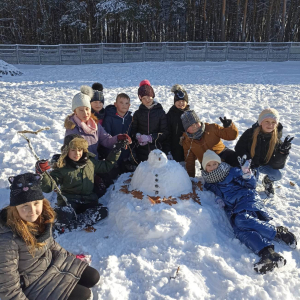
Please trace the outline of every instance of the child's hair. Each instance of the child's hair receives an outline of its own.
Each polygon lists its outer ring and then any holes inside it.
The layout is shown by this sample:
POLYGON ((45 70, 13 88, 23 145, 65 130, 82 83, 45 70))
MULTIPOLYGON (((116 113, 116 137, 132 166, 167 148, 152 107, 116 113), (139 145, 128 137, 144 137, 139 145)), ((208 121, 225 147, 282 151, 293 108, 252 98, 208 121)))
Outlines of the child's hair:
MULTIPOLYGON (((278 134, 277 127, 275 127, 275 128, 271 134, 272 134, 269 145, 269 148, 267 154, 265 158, 265 162, 268 163, 274 151, 276 145, 278 141, 278 134)), ((255 155, 255 150, 257 142, 257 138, 260 133, 261 131, 262 133, 262 127, 261 125, 255 129, 253 133, 253 139, 251 147, 251 152, 250 152, 252 159, 255 155)))
POLYGON ((129 100, 130 102, 130 97, 125 93, 122 93, 118 94, 116 98, 116 103, 118 99, 121 98, 125 98, 129 100))
POLYGON ((26 244, 31 255, 34 257, 35 249, 43 247, 46 243, 38 243, 35 236, 44 232, 45 230, 46 224, 54 223, 55 217, 55 213, 50 204, 48 200, 44 198, 43 201, 43 210, 41 214, 36 221, 33 223, 25 221, 21 218, 16 207, 14 206, 10 206, 6 207, 7 213, 7 220, 6 225, 11 228, 13 232, 17 234, 23 239, 26 244))
POLYGON ((90 118, 93 119, 97 124, 99 120, 98 119, 95 114, 96 113, 91 113, 91 114, 90 118))

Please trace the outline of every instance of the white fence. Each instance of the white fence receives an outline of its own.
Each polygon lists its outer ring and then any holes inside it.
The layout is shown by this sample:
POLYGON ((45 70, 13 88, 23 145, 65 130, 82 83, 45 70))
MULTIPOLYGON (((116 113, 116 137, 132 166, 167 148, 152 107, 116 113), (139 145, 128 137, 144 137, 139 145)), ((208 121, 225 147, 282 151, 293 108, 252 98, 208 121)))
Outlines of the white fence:
POLYGON ((47 65, 68 64, 92 64, 115 63, 137 62, 150 61, 289 61, 300 61, 300 43, 241 43, 225 42, 227 43, 198 42, 172 43, 174 42, 160 43, 150 43, 136 43, 124 44, 120 43, 94 44, 49 45, 0 45, 0 59, 13 64, 43 64, 47 65))

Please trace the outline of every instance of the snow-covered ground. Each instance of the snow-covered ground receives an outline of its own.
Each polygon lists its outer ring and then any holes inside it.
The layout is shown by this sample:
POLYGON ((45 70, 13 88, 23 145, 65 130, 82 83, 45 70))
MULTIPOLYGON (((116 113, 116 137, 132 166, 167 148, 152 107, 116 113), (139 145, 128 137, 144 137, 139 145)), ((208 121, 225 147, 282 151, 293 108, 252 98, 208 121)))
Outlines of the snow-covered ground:
MULTIPOLYGON (((131 110, 135 111, 140 103, 137 97, 138 83, 145 78, 149 79, 155 90, 156 98, 167 111, 173 103, 173 95, 170 91, 173 84, 180 83, 187 89, 191 106, 195 109, 203 121, 220 123, 219 116, 233 119, 240 131, 240 135, 255 122, 261 110, 269 106, 279 111, 284 128, 284 136, 290 135, 295 137, 289 159, 280 182, 276 183, 276 198, 266 202, 266 207, 274 219, 272 224, 288 226, 300 240, 300 197, 299 193, 300 179, 300 62, 219 62, 166 62, 162 63, 145 63, 69 66, 17 66, 24 75, 16 77, 5 77, 5 81, 0 81, 1 101, 0 112, 1 132, 0 149, 0 208, 10 203, 7 177, 34 170, 35 160, 28 149, 27 142, 17 134, 18 130, 36 130, 46 126, 51 129, 30 137, 37 154, 42 158, 48 158, 59 152, 64 136, 63 124, 65 116, 71 112, 71 103, 73 95, 78 92, 82 84, 90 85, 97 80, 104 85, 105 105, 112 104, 118 92, 126 92, 131 98, 131 110)), ((300 251, 275 243, 275 249, 287 259, 287 266, 265 275, 257 275, 253 269, 253 263, 259 258, 235 238, 224 213, 215 205, 210 193, 198 191, 203 206, 191 200, 183 200, 172 206, 163 203, 154 205, 145 197, 141 200, 119 191, 131 174, 123 174, 101 200, 109 206, 110 216, 96 226, 96 232, 74 232, 63 235, 57 240, 72 253, 88 253, 92 255, 92 266, 100 270, 101 280, 93 290, 95 299, 123 300, 130 299, 261 299, 300 299, 300 251)), ((48 199, 52 200, 56 195, 48 194, 48 199)), ((235 142, 225 142, 231 148, 235 142)))

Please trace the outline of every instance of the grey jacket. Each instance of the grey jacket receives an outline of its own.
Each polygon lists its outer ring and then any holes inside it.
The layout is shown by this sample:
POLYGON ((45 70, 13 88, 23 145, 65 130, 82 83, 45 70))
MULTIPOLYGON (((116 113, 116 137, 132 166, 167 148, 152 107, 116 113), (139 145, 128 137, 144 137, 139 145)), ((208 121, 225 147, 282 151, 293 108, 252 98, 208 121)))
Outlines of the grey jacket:
POLYGON ((0 211, 0 300, 6 300, 10 299, 17 300, 66 300, 78 282, 87 264, 80 260, 60 246, 52 237, 52 225, 47 225, 45 232, 37 238, 39 242, 46 243, 43 247, 35 250, 35 257, 30 254, 24 241, 18 235, 14 234, 10 228, 6 226, 6 208, 0 211))

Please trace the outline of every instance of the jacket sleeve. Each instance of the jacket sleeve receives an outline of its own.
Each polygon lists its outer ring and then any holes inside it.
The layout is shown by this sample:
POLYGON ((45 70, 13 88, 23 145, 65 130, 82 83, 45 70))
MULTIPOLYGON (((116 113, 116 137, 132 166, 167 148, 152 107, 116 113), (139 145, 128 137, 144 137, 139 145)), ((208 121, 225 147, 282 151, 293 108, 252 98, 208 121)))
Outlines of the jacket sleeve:
POLYGON ((112 149, 114 144, 116 144, 117 140, 117 135, 112 137, 109 133, 107 133, 103 127, 99 124, 98 125, 98 143, 107 148, 112 149))
MULTIPOLYGON (((195 154, 192 151, 192 149, 190 149, 190 146, 188 142, 184 140, 183 143, 184 155, 186 164, 186 168, 187 172, 190 177, 195 177, 195 162, 197 158, 195 154)), ((186 140, 186 137, 185 138, 186 140)))
POLYGON ((21 288, 20 281, 20 275, 18 271, 18 264, 19 258, 18 247, 16 243, 11 239, 6 239, 1 237, 0 242, 0 276, 0 299, 3 300, 28 300, 28 299, 23 292, 21 288))
MULTIPOLYGON (((268 165, 274 169, 283 169, 285 167, 286 161, 288 157, 289 154, 283 154, 279 152, 278 146, 277 146, 274 152, 267 165, 268 165)), ((281 141, 280 142, 281 144, 281 141)))
POLYGON ((232 123, 229 127, 225 128, 220 126, 216 124, 213 125, 215 125, 214 129, 215 135, 222 139, 232 141, 230 140, 235 140, 238 136, 238 130, 234 123, 232 123))
POLYGON ((206 183, 205 182, 204 187, 205 189, 214 193, 215 195, 223 200, 224 198, 222 193, 219 188, 218 188, 216 184, 206 183))
POLYGON ((250 153, 251 149, 249 149, 249 140, 252 140, 252 136, 250 132, 250 129, 249 129, 245 131, 237 142, 237 143, 235 147, 235 151, 237 154, 237 155, 241 157, 246 154, 247 155, 247 159, 249 159, 251 158, 251 154, 250 153))
POLYGON ((232 180, 237 183, 241 186, 250 189, 255 189, 256 187, 256 182, 257 184, 255 177, 252 175, 249 179, 245 179, 241 176, 243 176, 243 174, 242 170, 238 168, 234 168, 235 170, 234 175, 233 173, 233 178, 232 180))
POLYGON ((101 161, 93 159, 92 157, 91 160, 93 163, 95 167, 94 173, 108 173, 114 166, 118 160, 120 156, 121 152, 121 150, 117 151, 113 149, 108 155, 105 160, 101 160, 101 161))
MULTIPOLYGON (((49 193, 55 189, 55 185, 53 181, 50 178, 50 177, 45 174, 43 174, 41 185, 42 191, 45 193, 49 193)), ((61 185, 63 182, 63 177, 59 169, 57 169, 50 172, 50 174, 51 176, 56 183, 57 185, 61 185)))
POLYGON ((112 133, 112 118, 110 116, 106 116, 103 121, 103 122, 102 126, 107 133, 111 135, 112 133))
POLYGON ((168 131, 167 118, 165 112, 162 112, 164 113, 160 116, 159 123, 159 133, 152 133, 152 142, 154 145, 156 141, 160 142, 164 142, 167 139, 168 135, 168 131))

